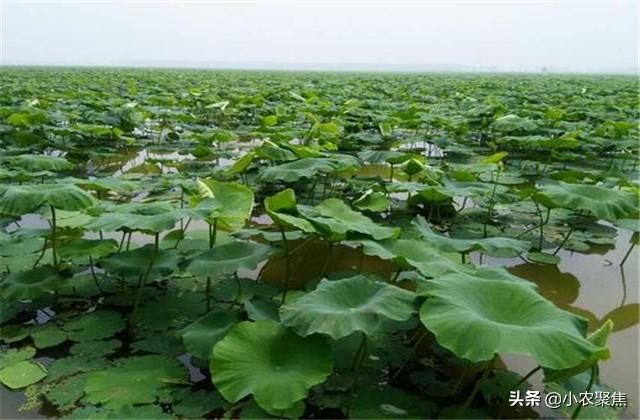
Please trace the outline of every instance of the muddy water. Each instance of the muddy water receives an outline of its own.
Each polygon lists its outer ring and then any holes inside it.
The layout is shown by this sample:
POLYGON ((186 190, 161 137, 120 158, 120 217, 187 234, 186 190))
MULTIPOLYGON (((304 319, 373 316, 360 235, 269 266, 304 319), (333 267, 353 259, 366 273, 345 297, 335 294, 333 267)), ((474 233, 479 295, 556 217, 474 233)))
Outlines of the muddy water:
MULTIPOLYGON (((539 287, 539 292, 562 308, 589 319, 589 330, 595 329, 608 319, 613 320, 615 327, 609 339, 611 359, 600 363, 600 376, 602 382, 628 395, 629 405, 624 413, 625 418, 638 418, 639 373, 639 302, 640 290, 638 285, 639 273, 639 254, 637 246, 622 267, 618 266, 629 247, 630 232, 621 230, 618 234, 616 247, 612 249, 595 248, 593 253, 586 254, 563 251, 558 254, 563 258, 559 266, 532 264, 527 264, 518 259, 513 260, 485 259, 485 263, 507 265, 512 273, 536 283, 539 287)), ((534 363, 526 357, 508 355, 502 358, 510 368, 523 374, 535 367, 534 363)), ((538 389, 542 389, 541 374, 535 374, 532 380, 538 389)), ((477 255, 473 262, 478 261, 477 255)))

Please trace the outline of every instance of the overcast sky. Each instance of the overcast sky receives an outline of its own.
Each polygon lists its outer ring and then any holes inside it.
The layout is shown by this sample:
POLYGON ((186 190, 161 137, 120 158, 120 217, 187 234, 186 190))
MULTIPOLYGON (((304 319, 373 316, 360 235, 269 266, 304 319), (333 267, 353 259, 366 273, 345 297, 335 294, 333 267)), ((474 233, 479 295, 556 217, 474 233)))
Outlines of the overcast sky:
POLYGON ((600 2, 514 1, 489 2, 477 1, 392 3, 356 2, 235 2, 231 3, 199 1, 57 1, 1 0, 2 63, 7 64, 216 66, 229 67, 268 67, 375 68, 404 67, 408 69, 466 67, 473 69, 492 67, 504 70, 535 70, 545 66, 557 71, 636 71, 638 67, 639 2, 609 0, 600 2))

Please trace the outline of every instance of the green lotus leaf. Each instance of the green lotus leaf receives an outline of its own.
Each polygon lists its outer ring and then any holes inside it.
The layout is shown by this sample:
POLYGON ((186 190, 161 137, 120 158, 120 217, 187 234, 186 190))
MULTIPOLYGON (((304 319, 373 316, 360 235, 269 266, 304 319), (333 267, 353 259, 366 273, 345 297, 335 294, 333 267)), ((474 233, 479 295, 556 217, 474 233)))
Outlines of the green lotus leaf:
POLYGON ((76 211, 85 209, 94 205, 94 199, 89 193, 71 184, 38 184, 36 185, 20 185, 0 186, 0 214, 16 215, 20 215, 33 212, 45 205, 49 205, 57 209, 72 211, 76 211))
POLYGON ((0 328, 0 341, 8 344, 20 341, 29 336, 29 329, 22 325, 13 324, 9 324, 4 326, 0 328))
POLYGON ((36 353, 36 349, 30 346, 26 346, 21 348, 11 348, 3 351, 0 355, 0 370, 10 366, 18 363, 24 361, 28 360, 34 357, 36 353))
POLYGON ((64 379, 55 383, 55 386, 45 387, 44 391, 46 399, 57 406, 62 407, 66 407, 70 406, 84 396, 84 389, 86 381, 86 375, 81 373, 64 379))
POLYGON ((542 264, 559 264, 562 259, 558 256, 546 253, 538 252, 527 252, 527 258, 531 261, 542 264))
POLYGON ((100 240, 94 240, 79 238, 74 238, 59 248, 59 254, 61 258, 82 262, 87 261, 91 257, 94 259, 99 259, 117 251, 118 247, 118 242, 112 239, 100 240))
POLYGON ((168 276, 178 270, 179 256, 177 252, 173 250, 169 250, 155 249, 154 245, 150 244, 133 250, 116 253, 111 255, 100 262, 100 266, 104 268, 107 272, 123 277, 138 277, 144 274, 148 268, 152 263, 149 279, 159 278, 168 276))
POLYGON ((0 381, 9 388, 14 389, 23 388, 38 382, 47 376, 47 372, 43 365, 36 362, 28 361, 22 361, 0 370, 0 381))
POLYGON ((137 182, 129 181, 113 177, 102 177, 100 178, 80 179, 74 182, 75 184, 85 189, 97 191, 102 193, 111 191, 120 194, 129 194, 134 193, 141 188, 137 182))
POLYGON ((203 360, 208 360, 211 354, 212 349, 215 344, 226 335, 226 334, 240 319, 236 313, 232 313, 225 311, 219 310, 210 312, 178 332, 187 350, 196 357, 203 360))
POLYGON ((47 293, 51 293, 57 288, 62 285, 63 279, 53 267, 49 265, 44 265, 31 270, 14 272, 6 276, 0 283, 0 294, 4 298, 10 300, 33 299, 37 298, 47 293))
POLYGON ((161 356, 150 355, 127 358, 118 360, 113 367, 98 372, 90 372, 87 376, 84 400, 92 404, 101 404, 105 407, 113 409, 130 404, 149 404, 155 402, 162 390, 174 384, 181 384, 187 381, 186 371, 183 365, 177 360, 161 356))
POLYGON ((533 131, 537 129, 537 124, 533 121, 527 118, 520 117, 516 115, 510 114, 496 119, 491 125, 491 129, 503 133, 525 133, 533 131))
POLYGON ((211 223, 216 220, 219 228, 229 231, 235 231, 241 229, 251 214, 254 202, 254 195, 251 189, 241 184, 230 182, 221 182, 213 179, 205 180, 198 180, 199 190, 199 197, 200 201, 195 210, 202 215, 204 219, 211 223))
POLYGON ((607 341, 614 327, 614 323, 608 318, 600 327, 587 336, 587 340, 597 346, 604 348, 606 351, 598 352, 594 352, 591 357, 588 358, 579 364, 568 369, 558 370, 544 369, 544 382, 558 382, 564 380, 581 373, 590 368, 601 361, 609 359, 610 355, 610 351, 607 347, 607 341))
POLYGON ((33 339, 35 347, 41 349, 55 346, 67 340, 67 333, 52 323, 50 322, 43 325, 39 325, 32 328, 30 334, 33 339))
MULTIPOLYGON (((561 381, 545 384, 545 390, 548 392, 556 392, 562 395, 580 395, 586 390, 591 378, 591 372, 588 371, 561 381)), ((578 415, 577 419, 618 419, 623 411, 625 407, 617 407, 605 404, 601 405, 595 404, 585 404, 578 415)), ((616 390, 606 385, 601 383, 598 377, 596 377, 590 389, 591 395, 612 395, 616 390)), ((555 411, 559 412, 558 417, 571 417, 576 409, 576 405, 561 404, 555 411)))
POLYGON ((447 237, 439 235, 433 232, 426 221, 423 217, 418 217, 411 222, 418 230, 420 234, 425 239, 432 245, 444 252, 452 252, 467 253, 475 251, 479 251, 491 256, 514 256, 527 251, 530 247, 529 243, 515 239, 499 237, 472 239, 460 239, 447 237))
POLYGON ((375 164, 378 163, 389 163, 394 164, 401 163, 407 160, 411 159, 411 154, 406 153, 398 151, 384 150, 365 150, 358 153, 358 157, 363 161, 375 164))
POLYGON ((177 221, 181 218, 179 212, 170 211, 158 214, 143 214, 112 212, 103 213, 85 226, 87 229, 95 231, 114 231, 118 230, 139 231, 156 233, 172 229, 177 221))
POLYGON ((309 389, 313 386, 324 382, 332 371, 333 363, 332 353, 328 344, 321 336, 299 337, 276 322, 269 320, 263 320, 254 322, 240 322, 220 341, 214 346, 210 367, 213 382, 225 399, 234 403, 251 394, 260 407, 268 411, 285 410, 306 397, 309 389))
POLYGON ((60 378, 72 376, 77 373, 86 372, 105 369, 108 365, 107 361, 104 359, 99 357, 81 356, 69 356, 56 359, 48 366, 49 373, 47 379, 48 382, 60 380, 60 378))
POLYGON ((313 225, 307 220, 299 216, 296 201, 295 193, 293 189, 288 188, 264 200, 264 207, 266 212, 276 224, 284 227, 298 229, 308 233, 315 232, 313 225))
POLYGON ((427 241, 411 239, 398 239, 378 242, 369 240, 347 241, 350 244, 360 244, 365 255, 375 256, 384 260, 392 260, 397 264, 406 269, 414 268, 427 277, 434 277, 453 272, 458 273, 468 273, 473 271, 473 268, 459 263, 459 257, 453 258, 432 246, 427 241))
POLYGON ((247 269, 253 269, 261 262, 268 258, 274 252, 273 248, 267 245, 251 242, 243 242, 237 241, 216 246, 192 259, 187 268, 188 271, 194 274, 204 276, 213 276, 231 274, 242 268, 247 269))
POLYGON ((558 183, 542 185, 541 189, 542 193, 558 205, 566 209, 578 211, 582 210, 587 211, 598 218, 611 221, 622 218, 627 217, 638 210, 638 197, 633 194, 618 190, 594 185, 570 184, 562 182, 556 182, 558 183))
POLYGON ((369 218, 353 210, 341 200, 336 198, 328 198, 315 207, 300 206, 300 211, 303 216, 317 226, 318 230, 333 241, 343 240, 348 232, 361 233, 372 237, 377 240, 379 240, 397 237, 401 231, 397 228, 384 227, 376 224, 369 218))
POLYGON ((234 163, 227 171, 231 174, 236 174, 245 172, 254 160, 256 156, 254 152, 250 152, 241 157, 237 159, 234 163))
POLYGON ((115 339, 109 340, 84 341, 73 344, 69 349, 71 354, 76 355, 82 355, 92 357, 101 357, 113 353, 122 346, 122 342, 115 339))
POLYGON ((45 155, 24 154, 7 158, 12 165, 32 172, 43 171, 68 171, 73 169, 74 165, 65 159, 63 158, 45 155))
POLYGON ((214 410, 224 408, 227 404, 217 392, 201 390, 193 391, 189 390, 179 397, 179 402, 172 407, 174 413, 184 418, 204 418, 206 415, 214 410))
POLYGON ((319 175, 333 172, 336 168, 336 163, 330 159, 322 158, 306 158, 276 166, 269 167, 263 170, 259 177, 262 182, 280 182, 292 183, 304 178, 307 179, 313 178, 319 175))
POLYGON ((12 257, 16 257, 27 254, 31 254, 39 251, 42 249, 44 242, 44 238, 38 237, 24 238, 0 233, 0 256, 12 257))
POLYGON ((379 212, 386 211, 390 206, 391 202, 384 194, 380 192, 368 191, 353 202, 354 207, 360 210, 367 210, 375 212, 379 212))
POLYGON ((606 352, 604 348, 594 345, 584 337, 587 325, 586 320, 561 310, 538 294, 535 288, 523 282, 468 276, 457 274, 449 274, 427 281, 427 299, 420 309, 420 320, 436 337, 438 343, 460 357, 476 362, 490 360, 498 353, 512 353, 527 354, 533 357, 540 366, 552 369, 565 369, 578 365, 595 354, 606 352))
POLYGON ((126 327, 126 324, 118 312, 103 310, 97 310, 87 314, 80 315, 65 322, 62 328, 67 334, 69 338, 74 341, 86 341, 104 339, 112 336, 126 327))
POLYGON ((359 275, 349 278, 331 281, 324 279, 319 283, 315 290, 293 301, 282 306, 280 310, 280 318, 285 325, 294 329, 299 335, 306 336, 315 333, 326 334, 337 340, 358 331, 370 336, 376 331, 387 321, 404 321, 410 318, 415 311, 415 294, 401 288, 378 281, 366 276, 359 275))

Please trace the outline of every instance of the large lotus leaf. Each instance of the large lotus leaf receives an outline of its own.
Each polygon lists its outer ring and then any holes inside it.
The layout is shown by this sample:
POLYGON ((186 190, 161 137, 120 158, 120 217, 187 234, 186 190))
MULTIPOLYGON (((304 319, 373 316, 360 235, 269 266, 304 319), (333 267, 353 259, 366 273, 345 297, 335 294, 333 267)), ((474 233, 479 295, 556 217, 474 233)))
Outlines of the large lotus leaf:
POLYGON ((31 328, 30 334, 36 347, 41 349, 55 346, 67 340, 67 334, 52 322, 47 323, 42 325, 38 325, 31 328))
POLYGON ((69 338, 74 341, 82 341, 97 340, 110 337, 122 330, 126 327, 126 324, 118 312, 103 310, 96 310, 98 311, 80 315, 65 322, 62 328, 67 334, 69 338))
MULTIPOLYGON (((545 384, 545 388, 546 392, 555 392, 561 395, 567 395, 582 396, 591 380, 591 372, 587 371, 565 380, 545 384)), ((619 414, 625 409, 623 406, 613 406, 607 403, 602 404, 586 403, 576 418, 579 419, 614 419, 625 418, 619 414)), ((611 396, 616 390, 606 385, 601 383, 598 377, 596 377, 589 391, 593 401, 597 401, 597 395, 606 395, 611 396)), ((571 418, 576 409, 576 404, 562 404, 554 410, 558 414, 557 417, 571 418)))
POLYGON ((478 277, 474 278, 457 274, 450 274, 427 281, 427 299, 420 309, 420 320, 434 334, 439 344, 461 357, 476 362, 490 360, 498 353, 517 353, 531 355, 539 365, 552 369, 565 369, 578 365, 598 352, 606 352, 606 350, 589 342, 584 336, 587 326, 586 320, 561 310, 538 294, 534 288, 522 282, 478 277))
POLYGON ((268 319, 254 322, 240 322, 220 341, 215 345, 210 363, 210 369, 213 382, 225 399, 234 403, 252 393, 258 405, 268 411, 285 410, 306 397, 309 389, 313 386, 324 382, 332 371, 333 365, 333 357, 328 343, 320 336, 302 338, 275 322, 268 319))
POLYGON ((358 156, 362 161, 370 163, 389 163, 393 164, 398 163, 402 163, 403 161, 411 159, 411 154, 398 151, 386 150, 364 150, 366 151, 358 152, 358 156))
POLYGON ((424 275, 430 277, 434 277, 453 272, 458 273, 465 273, 472 272, 474 268, 458 263, 459 257, 453 258, 439 250, 432 246, 427 242, 422 240, 406 239, 397 239, 378 242, 370 240, 348 241, 345 243, 361 246, 364 254, 371 256, 375 256, 384 260, 392 260, 397 264, 406 269, 414 268, 424 275))
POLYGON ((552 184, 546 184, 541 187, 542 193, 558 205, 564 208, 572 210, 584 210, 589 212, 600 219, 609 220, 614 220, 628 216, 638 210, 638 197, 630 193, 609 188, 593 185, 571 184, 560 182, 552 184))
POLYGON ((377 240, 392 238, 397 237, 401 231, 397 228, 391 228, 378 225, 369 218, 360 213, 353 210, 341 200, 336 198, 330 198, 325 200, 315 207, 300 206, 301 214, 317 226, 319 231, 324 231, 324 234, 335 241, 343 240, 348 232, 361 233, 372 237, 377 240))
POLYGON ((530 132, 537 129, 537 124, 533 121, 529 119, 510 114, 510 115, 503 116, 496 119, 491 125, 491 129, 503 133, 523 133, 530 132))
POLYGON ((70 259, 80 261, 86 261, 90 256, 94 259, 102 258, 114 252, 118 249, 118 242, 112 239, 98 240, 92 240, 80 238, 74 238, 59 248, 59 254, 62 259, 70 259))
POLYGON ((11 348, 4 350, 0 355, 0 370, 10 366, 18 363, 24 361, 28 360, 34 357, 36 353, 36 349, 29 346, 19 348, 11 348))
POLYGON ((295 193, 293 189, 289 188, 264 199, 264 206, 266 213, 270 216, 273 221, 281 226, 297 229, 310 233, 315 231, 313 225, 306 219, 299 217, 299 213, 297 207, 295 193))
POLYGON ((330 159, 324 158, 306 158, 276 166, 269 167, 263 170, 260 176, 260 180, 264 182, 275 182, 280 181, 290 183, 295 182, 304 178, 308 179, 313 178, 322 173, 328 173, 333 172, 336 168, 336 163, 330 159))
POLYGON ((416 297, 414 293, 400 288, 362 275, 333 281, 323 279, 315 290, 293 301, 282 306, 280 310, 280 318, 285 325, 294 329, 299 335, 306 336, 315 333, 327 334, 335 339, 345 337, 357 331, 361 331, 367 335, 371 335, 381 327, 385 321, 404 321, 410 318, 415 311, 414 303, 416 297))
POLYGON ((221 310, 216 311, 212 311, 178 332, 181 337, 186 349, 196 357, 203 360, 208 360, 210 356, 213 347, 235 324, 239 322, 239 318, 237 314, 221 310))
POLYGON ((0 382, 12 389, 24 388, 41 380, 48 374, 46 370, 40 363, 29 361, 22 361, 0 370, 0 382))
POLYGON ((178 270, 179 254, 174 250, 169 250, 155 249, 154 245, 150 244, 133 250, 113 254, 104 259, 100 262, 100 266, 110 273, 123 277, 138 277, 144 274, 152 262, 149 278, 150 279, 168 276, 178 270))
POLYGON ((610 357, 610 353, 607 344, 608 339, 613 329, 614 324, 612 320, 608 319, 599 328, 588 335, 587 340, 597 346, 604 348, 606 351, 598 352, 594 352, 591 357, 586 359, 578 365, 564 370, 559 371, 547 369, 544 370, 544 382, 558 382, 576 375, 585 371, 602 360, 606 360, 610 357))
POLYGON ((412 223, 418 230, 421 235, 432 245, 444 252, 453 252, 466 253, 474 251, 480 251, 491 256, 514 256, 527 251, 530 247, 529 243, 511 238, 497 237, 473 239, 463 239, 451 238, 439 235, 433 232, 426 221, 423 217, 417 217, 412 223))
POLYGON ((211 179, 198 182, 200 197, 203 200, 198 203, 196 210, 200 212, 206 220, 211 221, 216 220, 219 228, 229 231, 235 231, 241 229, 251 214, 254 202, 254 195, 252 190, 244 185, 232 182, 222 182, 211 179))
POLYGON ((104 177, 100 178, 80 179, 75 181, 75 184, 84 188, 85 189, 94 190, 100 192, 104 192, 111 191, 120 194, 130 194, 135 192, 140 188, 138 183, 113 177, 104 177))
POLYGON ((44 265, 31 270, 25 271, 14 272, 6 276, 0 283, 0 295, 7 300, 34 299, 46 293, 52 292, 62 283, 63 279, 53 267, 49 265, 44 265))
POLYGON ((273 253, 274 249, 267 245, 251 242, 243 242, 237 241, 216 246, 192 259, 187 268, 188 271, 194 274, 204 276, 211 276, 231 274, 242 268, 247 269, 252 269, 267 258, 273 253))
POLYGON ((360 210, 367 210, 377 212, 381 212, 387 210, 390 206, 391 202, 386 196, 386 195, 380 192, 376 192, 369 190, 364 194, 353 202, 353 205, 360 210))
POLYGON ((33 172, 42 171, 67 171, 73 169, 74 165, 65 159, 63 158, 44 155, 24 154, 8 158, 9 162, 14 166, 33 172))
POLYGON ((131 231, 139 231, 156 233, 172 229, 181 216, 178 212, 172 211, 156 214, 141 214, 113 212, 107 212, 102 214, 86 225, 87 229, 95 231, 113 231, 125 229, 131 231))
POLYGON ((38 237, 23 238, 0 233, 0 256, 15 257, 40 251, 42 249, 44 242, 44 238, 38 237))
POLYGON ((100 371, 92 372, 87 375, 84 400, 92 404, 100 404, 109 408, 117 408, 129 404, 146 404, 153 403, 165 388, 174 384, 188 383, 185 367, 177 360, 161 356, 149 355, 120 359, 113 367, 100 371))
POLYGON ((50 205, 58 209, 70 211, 76 211, 88 208, 94 204, 94 199, 89 193, 71 184, 38 184, 36 185, 22 185, 0 186, 0 213, 11 215, 20 215, 33 212, 44 205, 50 205))

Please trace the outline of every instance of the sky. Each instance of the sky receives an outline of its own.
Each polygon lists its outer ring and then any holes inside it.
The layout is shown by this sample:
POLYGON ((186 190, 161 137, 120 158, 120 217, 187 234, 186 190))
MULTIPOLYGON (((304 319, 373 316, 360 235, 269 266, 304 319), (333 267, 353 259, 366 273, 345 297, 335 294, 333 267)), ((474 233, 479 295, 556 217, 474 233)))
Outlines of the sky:
POLYGON ((138 66, 321 69, 472 70, 538 71, 544 67, 551 71, 604 72, 638 72, 640 3, 634 0, 580 1, 484 1, 364 2, 290 2, 246 1, 224 2, 189 0, 184 1, 0 0, 1 65, 47 65, 138 66))

